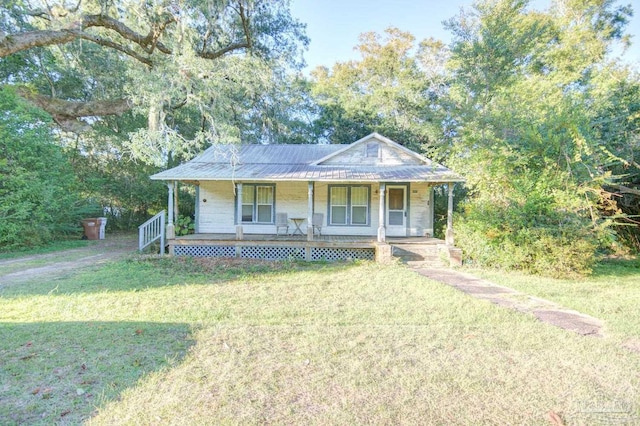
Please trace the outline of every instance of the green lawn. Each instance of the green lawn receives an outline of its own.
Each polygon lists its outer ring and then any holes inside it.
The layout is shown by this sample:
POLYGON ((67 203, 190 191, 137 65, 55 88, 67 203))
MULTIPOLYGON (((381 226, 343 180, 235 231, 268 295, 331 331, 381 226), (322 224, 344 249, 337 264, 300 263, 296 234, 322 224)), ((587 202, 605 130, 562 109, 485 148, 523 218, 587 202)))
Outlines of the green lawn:
MULTIPOLYGON (((263 264, 246 268, 229 265, 206 266, 181 260, 131 259, 64 279, 0 287, 0 418, 3 424, 73 424, 85 421, 91 424, 253 424, 257 423, 318 424, 546 424, 549 410, 559 414, 568 424, 595 424, 619 419, 640 422, 640 354, 625 349, 618 338, 583 337, 539 322, 532 317, 476 300, 447 286, 432 282, 398 265, 382 266, 370 263, 339 265, 278 264, 275 269, 263 264)), ((617 332, 637 336, 639 328, 636 323, 617 332)), ((616 292, 632 292, 631 280, 616 292)))

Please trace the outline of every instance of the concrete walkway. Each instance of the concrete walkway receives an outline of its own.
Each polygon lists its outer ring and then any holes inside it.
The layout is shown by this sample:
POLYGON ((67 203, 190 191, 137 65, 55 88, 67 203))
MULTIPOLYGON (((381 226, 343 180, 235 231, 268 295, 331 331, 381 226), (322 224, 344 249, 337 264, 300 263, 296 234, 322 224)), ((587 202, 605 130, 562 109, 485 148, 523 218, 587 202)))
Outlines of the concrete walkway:
POLYGON ((439 269, 412 267, 415 272, 430 279, 449 285, 471 296, 488 301, 501 306, 532 315, 541 321, 583 335, 602 337, 603 322, 598 319, 576 311, 565 308, 550 301, 525 294, 512 289, 495 284, 489 281, 478 278, 470 274, 450 269, 439 269))

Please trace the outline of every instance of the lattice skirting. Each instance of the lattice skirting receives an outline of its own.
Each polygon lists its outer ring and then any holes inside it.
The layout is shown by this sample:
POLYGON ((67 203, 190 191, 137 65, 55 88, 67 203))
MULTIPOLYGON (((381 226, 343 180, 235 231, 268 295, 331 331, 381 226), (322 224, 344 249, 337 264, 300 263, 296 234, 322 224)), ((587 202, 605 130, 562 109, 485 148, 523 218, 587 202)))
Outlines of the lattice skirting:
POLYGON ((236 251, 234 246, 209 246, 191 245, 187 246, 181 245, 176 245, 174 248, 174 255, 179 256, 206 257, 235 257, 236 251))
POLYGON ((241 246, 240 257, 243 258, 257 259, 274 260, 290 260, 298 259, 305 260, 305 249, 302 247, 275 247, 253 246, 241 246))
MULTIPOLYGON (((173 248, 175 256, 212 257, 237 257, 254 259, 277 260, 304 260, 306 257, 306 252, 304 247, 280 247, 258 246, 243 246, 239 247, 229 246, 189 245, 175 245, 173 248)), ((321 247, 311 247, 310 260, 315 261, 363 260, 373 260, 375 257, 375 248, 343 248, 321 247)))
POLYGON ((311 250, 311 261, 318 261, 322 260, 326 261, 349 260, 373 260, 375 257, 375 249, 371 248, 364 248, 360 249, 354 248, 337 248, 313 247, 311 250))

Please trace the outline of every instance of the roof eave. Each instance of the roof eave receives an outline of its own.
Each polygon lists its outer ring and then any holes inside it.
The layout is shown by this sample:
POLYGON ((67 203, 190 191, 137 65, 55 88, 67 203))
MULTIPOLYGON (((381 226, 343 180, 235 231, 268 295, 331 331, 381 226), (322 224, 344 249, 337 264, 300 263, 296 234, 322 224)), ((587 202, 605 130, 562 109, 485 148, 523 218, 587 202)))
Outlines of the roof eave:
POLYGON ((397 183, 406 182, 413 182, 418 183, 422 182, 429 183, 460 183, 465 182, 465 179, 459 176, 449 177, 440 176, 428 179, 408 178, 363 179, 343 178, 339 179, 317 178, 313 179, 303 178, 279 178, 257 177, 238 177, 214 178, 198 176, 192 176, 188 177, 180 176, 174 176, 158 177, 154 175, 149 178, 155 181, 234 181, 239 182, 243 181, 260 182, 373 182, 393 182, 397 183))

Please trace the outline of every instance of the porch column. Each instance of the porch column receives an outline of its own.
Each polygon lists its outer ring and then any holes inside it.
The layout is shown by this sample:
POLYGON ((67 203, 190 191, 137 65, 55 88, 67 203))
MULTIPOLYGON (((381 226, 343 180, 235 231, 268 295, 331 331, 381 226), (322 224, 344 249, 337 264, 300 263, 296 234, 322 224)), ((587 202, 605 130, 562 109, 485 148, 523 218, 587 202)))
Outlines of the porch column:
POLYGON ((173 190, 174 196, 174 217, 177 221, 179 218, 179 185, 178 181, 173 181, 174 187, 174 192, 173 190))
POLYGON ((454 245, 453 219, 453 195, 454 183, 450 182, 448 185, 448 206, 447 223, 446 238, 445 240, 447 245, 452 246, 454 245))
POLYGON ((171 239, 175 238, 174 213, 174 181, 167 183, 168 191, 168 221, 166 229, 166 235, 167 239, 171 239))
POLYGON ((385 198, 386 184, 380 182, 379 193, 379 222, 377 242, 386 242, 385 213, 385 198))
POLYGON ((237 198, 236 213, 237 220, 236 227, 236 240, 243 240, 242 213, 242 200, 243 184, 239 182, 236 186, 236 194, 237 198))
POLYGON ((307 229, 307 241, 313 241, 314 234, 313 225, 313 193, 314 191, 313 182, 309 181, 308 184, 308 206, 307 229))

